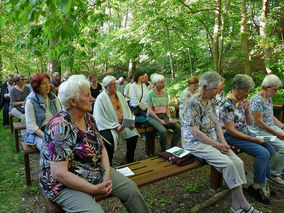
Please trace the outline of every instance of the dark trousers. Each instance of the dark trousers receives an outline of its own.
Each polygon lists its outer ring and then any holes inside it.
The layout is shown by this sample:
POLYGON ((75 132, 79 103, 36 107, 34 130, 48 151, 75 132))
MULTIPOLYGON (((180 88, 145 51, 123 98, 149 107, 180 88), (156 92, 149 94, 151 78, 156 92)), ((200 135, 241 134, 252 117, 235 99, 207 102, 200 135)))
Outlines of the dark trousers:
POLYGON ((9 106, 10 102, 9 101, 5 101, 4 103, 3 110, 3 126, 5 125, 9 125, 9 106))
MULTIPOLYGON (((114 151, 114 141, 113 137, 111 133, 111 130, 104 130, 100 131, 100 134, 112 144, 110 145, 106 142, 104 142, 104 144, 106 148, 108 155, 110 163, 111 167, 112 166, 112 162, 114 151)), ((133 136, 133 137, 126 139, 127 145, 127 150, 125 158, 126 162, 126 163, 130 163, 134 161, 134 155, 136 147, 138 136, 133 136)))

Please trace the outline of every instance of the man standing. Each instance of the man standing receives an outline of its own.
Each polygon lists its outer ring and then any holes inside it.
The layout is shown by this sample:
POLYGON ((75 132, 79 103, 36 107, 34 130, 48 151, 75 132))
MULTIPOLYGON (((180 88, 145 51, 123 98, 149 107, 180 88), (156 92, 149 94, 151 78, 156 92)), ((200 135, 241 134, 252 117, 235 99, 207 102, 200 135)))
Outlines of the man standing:
POLYGON ((1 85, 0 105, 0 109, 4 108, 3 109, 3 126, 8 125, 9 125, 9 115, 10 97, 10 91, 12 90, 14 81, 13 77, 15 76, 11 75, 8 75, 7 81, 1 85))
POLYGON ((124 77, 120 77, 116 82, 117 90, 119 92, 122 94, 124 94, 124 90, 125 84, 124 85, 125 80, 124 77))
POLYGON ((53 78, 52 79, 51 84, 54 85, 56 91, 56 95, 57 95, 59 86, 60 86, 61 80, 60 82, 61 79, 60 74, 58 72, 54 72, 53 74, 53 78))

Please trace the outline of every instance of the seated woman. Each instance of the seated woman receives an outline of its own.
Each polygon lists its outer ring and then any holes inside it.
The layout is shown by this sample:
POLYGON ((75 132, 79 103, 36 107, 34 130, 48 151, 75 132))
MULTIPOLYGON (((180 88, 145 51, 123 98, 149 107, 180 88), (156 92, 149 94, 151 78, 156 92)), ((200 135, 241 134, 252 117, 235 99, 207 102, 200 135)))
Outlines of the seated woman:
POLYGON ((213 166, 223 174, 224 179, 228 186, 232 191, 232 201, 231 212, 238 213, 242 212, 257 213, 259 212, 251 206, 243 195, 242 184, 246 183, 246 179, 242 160, 232 152, 223 135, 221 127, 218 121, 214 106, 211 100, 214 99, 218 91, 218 87, 221 81, 221 77, 215 72, 205 72, 199 80, 199 92, 191 97, 187 103, 187 104, 182 121, 182 146, 198 157, 205 159, 207 163, 213 166))
POLYGON ((252 116, 249 111, 249 102, 247 99, 249 91, 253 88, 255 84, 252 78, 247 75, 243 74, 239 74, 234 77, 232 84, 232 91, 228 93, 227 97, 220 107, 220 115, 221 125, 225 133, 224 136, 227 142, 231 145, 238 147, 242 151, 247 153, 255 158, 254 165, 254 183, 248 187, 248 192, 257 200, 262 203, 269 204, 269 200, 265 195, 261 187, 261 184, 265 184, 266 178, 270 178, 271 175, 270 170, 271 159, 274 153, 274 148, 270 144, 265 142, 263 139, 257 138, 255 134, 251 133, 248 129, 248 125, 252 124, 253 120, 252 116))
POLYGON ((43 136, 45 128, 48 122, 57 112, 61 110, 61 106, 59 100, 56 95, 50 92, 50 84, 51 86, 50 77, 46 74, 42 73, 38 73, 31 77, 31 86, 33 90, 26 99, 25 106, 26 127, 25 142, 30 145, 35 145, 40 151, 42 146, 43 136))
POLYGON ((16 117, 22 120, 23 121, 25 121, 25 113, 23 105, 26 98, 29 94, 30 93, 30 89, 26 86, 25 85, 25 80, 24 76, 18 74, 14 76, 14 79, 16 86, 11 90, 10 95, 10 105, 9 109, 11 114, 16 117))
POLYGON ((144 82, 145 73, 141 73, 136 73, 134 76, 134 83, 130 86, 129 93, 130 103, 129 101, 130 107, 130 108, 135 116, 142 116, 146 117, 147 109, 148 107, 146 102, 146 98, 148 93, 148 89, 144 82))
POLYGON ((249 130, 260 136, 267 136, 269 137, 276 136, 276 140, 270 140, 270 142, 275 149, 275 155, 272 160, 271 169, 271 177, 269 180, 281 186, 284 186, 284 180, 280 177, 284 169, 284 124, 279 121, 273 114, 273 108, 272 97, 276 94, 278 89, 282 84, 281 80, 275 75, 271 74, 265 77, 262 83, 260 92, 254 95, 251 99, 250 110, 253 116, 253 123, 249 130))
POLYGON ((155 128, 158 132, 160 136, 160 144, 162 152, 166 150, 167 146, 167 129, 169 128, 173 130, 174 132, 171 143, 171 147, 176 146, 180 138, 181 132, 180 127, 171 116, 168 103, 169 103, 168 95, 166 91, 164 91, 165 85, 165 81, 164 76, 159 74, 152 75, 152 82, 154 86, 153 90, 149 91, 147 97, 147 103, 149 112, 148 115, 148 123, 155 128))
POLYGON ((58 97, 62 104, 64 110, 62 110, 51 119, 46 128, 44 136, 44 144, 41 156, 41 169, 39 177, 41 187, 47 197, 61 206, 64 211, 69 212, 84 212, 88 213, 99 212, 104 212, 99 203, 93 197, 99 195, 107 196, 112 195, 118 197, 124 205, 128 212, 139 213, 150 212, 139 190, 134 182, 110 167, 107 152, 104 146, 102 137, 97 130, 94 118, 87 112, 91 111, 94 100, 91 95, 89 81, 82 75, 74 75, 60 85, 58 97))
MULTIPOLYGON (((92 74, 94 75, 90 75, 89 78, 89 80, 91 85, 90 88, 91 94, 94 99, 96 99, 98 95, 102 92, 102 88, 101 84, 97 82, 97 79, 96 75, 92 74)), ((94 104, 93 102, 92 108, 92 112, 93 112, 94 104)))
POLYGON ((105 89, 97 98, 95 103, 93 116, 94 115, 98 129, 100 133, 109 143, 105 142, 105 146, 108 153, 110 163, 112 166, 112 161, 113 155, 116 150, 118 141, 120 143, 125 139, 127 143, 127 150, 125 160, 128 164, 134 161, 134 155, 136 147, 138 137, 138 133, 134 126, 127 128, 122 124, 123 118, 133 118, 133 115, 124 97, 121 93, 117 91, 115 78, 112 76, 106 76, 103 80, 103 86, 105 89))
POLYGON ((192 77, 188 79, 188 86, 182 93, 180 97, 179 112, 179 117, 182 118, 184 109, 184 106, 186 106, 186 103, 189 99, 196 91, 198 87, 199 80, 198 77, 194 76, 192 76, 192 77))

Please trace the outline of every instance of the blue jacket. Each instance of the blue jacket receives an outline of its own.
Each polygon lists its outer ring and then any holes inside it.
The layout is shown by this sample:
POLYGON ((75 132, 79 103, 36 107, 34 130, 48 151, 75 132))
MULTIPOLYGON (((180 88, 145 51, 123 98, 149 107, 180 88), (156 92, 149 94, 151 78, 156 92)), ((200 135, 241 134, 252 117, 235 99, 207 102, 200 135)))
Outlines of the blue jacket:
MULTIPOLYGON (((33 105, 35 113, 36 122, 37 126, 41 127, 43 123, 46 118, 46 110, 44 107, 45 101, 42 96, 33 92, 32 92, 28 95, 27 99, 29 99, 33 105)), ((54 115, 61 109, 57 109, 56 104, 56 97, 53 93, 49 93, 48 96, 48 97, 50 100, 50 109, 53 115, 54 115)), ((27 130, 25 136, 25 141, 26 143, 31 145, 35 145, 35 138, 37 135, 33 133, 29 133, 27 130)))

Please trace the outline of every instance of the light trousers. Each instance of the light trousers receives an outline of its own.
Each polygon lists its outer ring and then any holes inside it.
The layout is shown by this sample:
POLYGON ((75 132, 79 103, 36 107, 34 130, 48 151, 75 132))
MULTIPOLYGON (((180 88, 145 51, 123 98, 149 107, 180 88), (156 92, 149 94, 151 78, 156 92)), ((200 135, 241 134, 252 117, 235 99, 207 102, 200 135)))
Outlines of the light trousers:
MULTIPOLYGON (((151 212, 144 200, 139 190, 134 182, 120 173, 115 170, 112 167, 110 171, 112 183, 112 191, 110 195, 113 196, 118 197, 122 203, 126 208, 128 212, 133 213, 147 213, 151 212)), ((94 196, 80 191, 73 190, 66 188, 53 200, 55 202, 62 207, 62 209, 66 211, 71 213, 75 212, 94 213, 100 213, 104 212, 100 204, 95 200, 94 196)))

